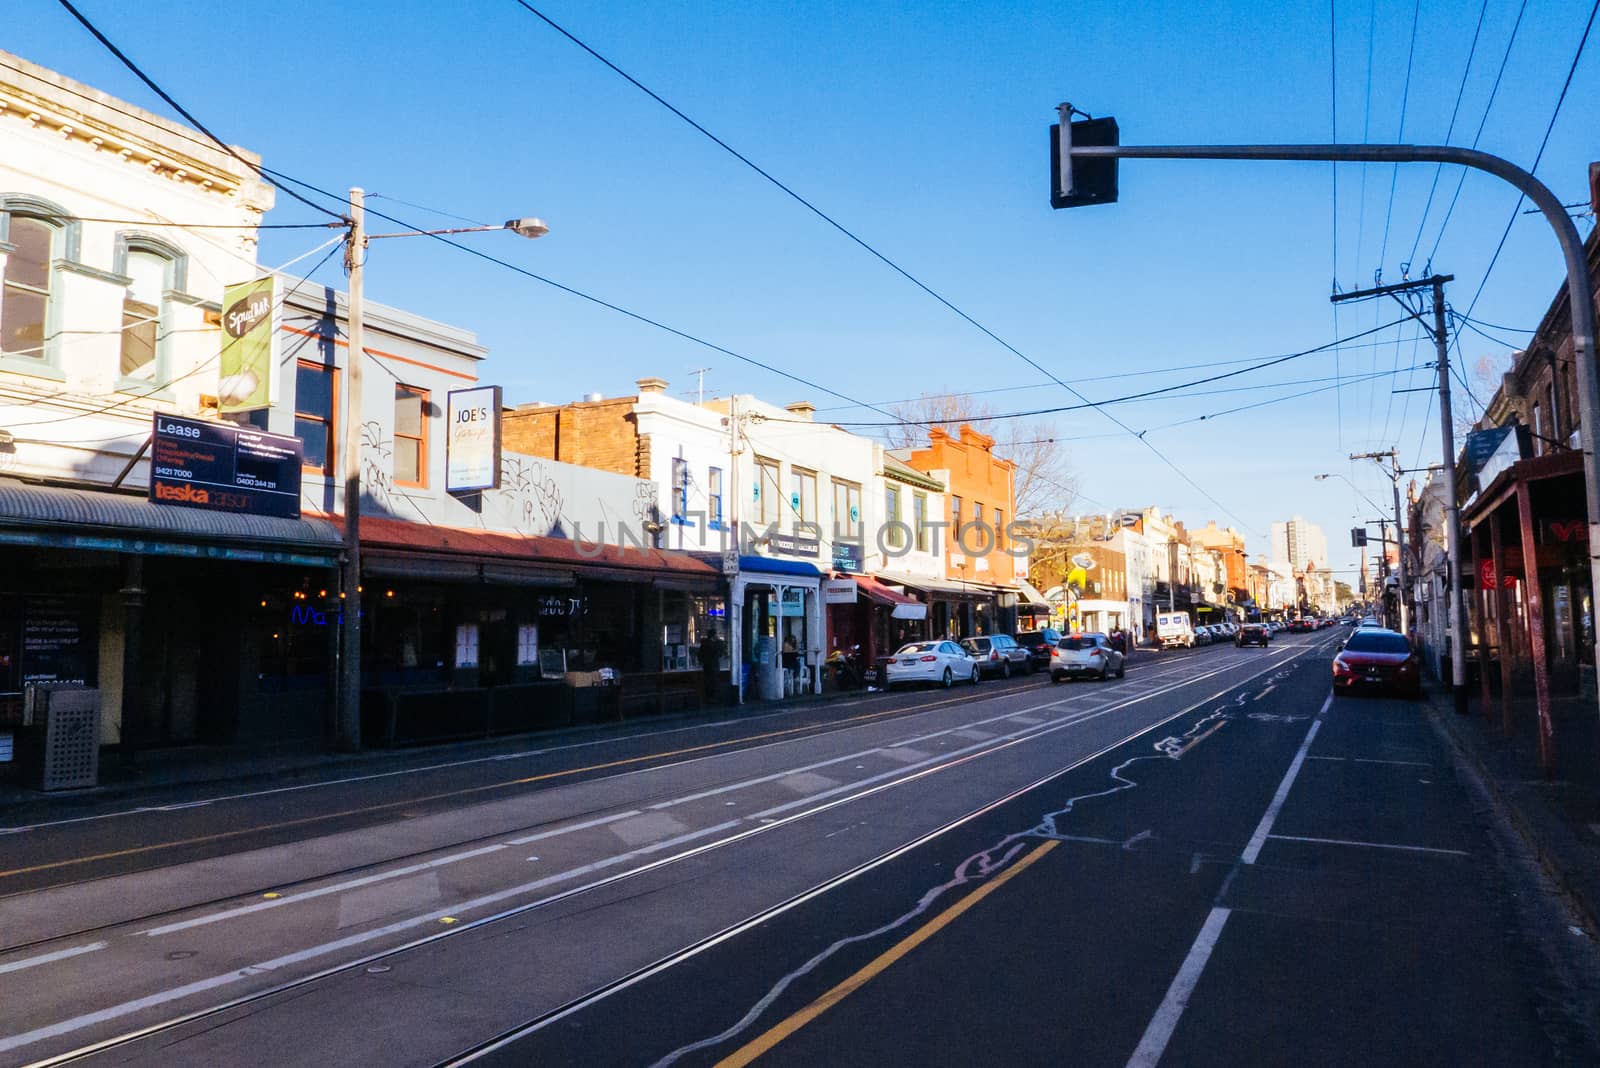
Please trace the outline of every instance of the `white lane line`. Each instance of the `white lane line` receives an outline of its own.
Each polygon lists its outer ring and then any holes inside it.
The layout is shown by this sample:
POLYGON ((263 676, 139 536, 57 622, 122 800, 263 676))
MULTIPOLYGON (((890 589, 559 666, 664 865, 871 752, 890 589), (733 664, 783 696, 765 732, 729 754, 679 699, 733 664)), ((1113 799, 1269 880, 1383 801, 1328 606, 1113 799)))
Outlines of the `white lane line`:
POLYGON ((1200 932, 1145 1032, 1141 1042, 1128 1061, 1129 1068, 1153 1068, 1159 1062, 1218 940, 1230 913, 1228 908, 1214 907, 1208 915, 1200 932))
POLYGON ((308 891, 254 903, 145 930, 139 933, 152 937, 194 928, 345 891, 419 872, 430 870, 505 849, 506 845, 496 844, 342 882, 308 891))
POLYGON ((8 973, 78 956, 105 948, 109 943, 105 941, 98 941, 93 943, 61 950, 15 961, 0 964, 0 973, 8 973))
POLYGON ((1471 853, 1459 850, 1430 847, 1327 838, 1275 834, 1268 836, 1272 839, 1320 844, 1327 844, 1369 848, 1451 855, 1469 857, 1471 853))
POLYGON ((1434 768, 1433 764, 1426 762, 1399 760, 1368 758, 1353 758, 1354 762, 1393 765, 1399 765, 1428 768, 1434 768))
MULTIPOLYGON (((1162 1057, 1232 910, 1214 906, 1128 1063, 1129 1068, 1154 1068, 1162 1057)), ((1240 858, 1240 863, 1253 865, 1286 798, 1333 698, 1330 691, 1295 756, 1265 814, 1240 858)))
POLYGON ((640 810, 629 810, 623 812, 578 823, 543 832, 508 840, 505 844, 511 846, 519 846, 602 825, 630 818, 641 814, 640 810))
POLYGON ((1241 856, 1242 864, 1254 865, 1264 844, 1296 778, 1322 722, 1321 716, 1325 715, 1334 697, 1331 692, 1324 702, 1283 779, 1273 799, 1241 856))

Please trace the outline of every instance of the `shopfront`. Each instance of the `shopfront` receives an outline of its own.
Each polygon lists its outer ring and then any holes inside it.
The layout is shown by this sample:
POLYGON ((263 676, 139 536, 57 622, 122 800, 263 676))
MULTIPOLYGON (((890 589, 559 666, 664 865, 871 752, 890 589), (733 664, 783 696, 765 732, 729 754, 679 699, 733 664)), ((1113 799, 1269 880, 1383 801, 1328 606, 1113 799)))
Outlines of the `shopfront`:
POLYGON ((928 605, 869 576, 837 573, 823 584, 824 598, 827 602, 828 654, 857 655, 862 668, 874 668, 907 642, 928 637, 928 605))
POLYGON ((748 555, 739 556, 739 570, 732 582, 731 598, 738 612, 735 629, 738 641, 734 669, 739 680, 741 700, 777 700, 818 690, 824 646, 824 634, 821 599, 822 572, 814 565, 803 561, 748 555))
POLYGON ((955 582, 896 572, 880 572, 877 576, 878 582, 906 591, 928 606, 928 628, 926 636, 959 639, 978 635, 998 633, 999 614, 992 589, 973 583, 955 582))

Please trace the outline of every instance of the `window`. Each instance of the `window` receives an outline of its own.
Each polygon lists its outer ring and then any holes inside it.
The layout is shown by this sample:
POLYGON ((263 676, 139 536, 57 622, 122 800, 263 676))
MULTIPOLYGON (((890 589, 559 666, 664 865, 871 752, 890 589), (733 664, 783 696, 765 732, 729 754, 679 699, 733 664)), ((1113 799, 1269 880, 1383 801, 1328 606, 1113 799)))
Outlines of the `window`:
POLYGON ((816 524, 816 507, 817 477, 814 472, 796 468, 791 470, 791 488, 790 503, 797 531, 801 526, 816 524))
POLYGON ((295 419, 295 434, 304 444, 304 467, 333 475, 336 453, 334 436, 336 425, 336 371, 332 367, 308 361, 298 361, 296 369, 295 419))
POLYGON ((723 470, 712 466, 708 471, 707 496, 707 510, 711 529, 721 529, 723 517, 723 470))
POLYGON ((50 308, 52 272, 51 267, 58 228, 44 219, 12 214, 9 224, 9 241, 15 247, 6 258, 0 294, 0 352, 45 361, 46 326, 50 308))
POLYGON ((901 491, 899 485, 889 484, 886 488, 885 511, 885 542, 890 548, 899 549, 905 545, 905 531, 901 519, 901 491))
POLYGON ((396 484, 417 487, 426 486, 427 463, 426 430, 429 391, 397 383, 395 387, 395 415, 393 441, 393 476, 396 484))
POLYGON ((780 514, 781 491, 779 462, 758 457, 756 461, 757 475, 755 498, 759 522, 764 528, 778 522, 780 514))
POLYGON ((1542 417, 1541 406, 1537 401, 1532 405, 1533 438, 1533 450, 1536 456, 1543 455, 1546 450, 1546 443, 1544 439, 1547 435, 1542 417))
POLYGON ((994 538, 995 550, 1003 550, 1004 546, 1004 513, 1000 508, 996 508, 994 512, 995 531, 994 538))
POLYGON ((861 505, 861 486, 838 480, 833 481, 833 520, 835 537, 856 540, 860 539, 862 526, 861 505))
POLYGON ((168 255, 147 250, 128 250, 122 272, 132 279, 123 297, 121 342, 120 375, 123 379, 141 382, 154 382, 159 378, 161 342, 168 330, 164 293, 173 287, 173 261, 168 255))
POLYGON ((681 525, 688 525, 688 492, 689 484, 688 461, 682 458, 672 458, 671 481, 672 522, 681 525))
POLYGON ((929 532, 927 524, 927 497, 925 493, 914 493, 913 498, 913 525, 917 552, 929 552, 929 532))
POLYGON ((955 531, 959 529, 962 519, 962 498, 959 496, 952 495, 951 499, 952 505, 951 513, 952 523, 951 530, 955 531))

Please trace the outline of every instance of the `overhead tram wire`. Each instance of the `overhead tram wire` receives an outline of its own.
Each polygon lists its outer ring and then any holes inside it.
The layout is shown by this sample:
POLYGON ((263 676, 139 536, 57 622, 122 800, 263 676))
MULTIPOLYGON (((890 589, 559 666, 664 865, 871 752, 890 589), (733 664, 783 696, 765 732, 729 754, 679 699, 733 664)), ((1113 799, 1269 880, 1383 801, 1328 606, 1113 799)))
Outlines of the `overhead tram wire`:
MULTIPOLYGON (((1409 88, 1412 77, 1418 26, 1420 17, 1420 0, 1415 0, 1408 57, 1403 87, 1399 126, 1396 143, 1405 144, 1404 134, 1409 98, 1409 88)), ((1383 234, 1378 261, 1378 268, 1381 273, 1385 261, 1397 183, 1399 163, 1394 163, 1392 167, 1391 184, 1383 234)))
MULTIPOLYGON (((1370 142, 1370 128, 1376 16, 1376 0, 1369 0, 1368 47, 1366 61, 1365 90, 1363 117, 1362 144, 1370 142)), ((1358 196, 1358 227, 1355 251, 1355 268, 1358 278, 1361 265, 1361 254, 1364 243, 1364 233, 1368 163, 1362 162, 1360 166, 1360 188, 1358 196)), ((1369 413, 1375 408, 1375 396, 1369 389, 1367 409, 1369 413)), ((1378 353, 1374 351, 1370 370, 1375 373, 1378 368, 1378 353)), ((1374 306, 1373 322, 1378 322, 1379 310, 1374 306)), ((1371 422, 1369 417, 1367 428, 1370 434, 1371 422)))
MULTIPOLYGON (((676 107, 563 27, 526 0, 513 0, 516 4, 543 22, 748 167, 827 224, 996 343, 1081 401, 1092 404, 1080 391, 1011 344, 862 238, 676 107)), ((1228 516, 1248 525, 1162 452, 1111 413, 1102 410, 1101 414, 1137 439, 1185 482, 1228 516)))
MULTIPOLYGON (((1338 143, 1337 106, 1337 45, 1336 0, 1329 0, 1330 79, 1331 142, 1338 143)), ((1331 284, 1333 294, 1339 293, 1338 272, 1338 206, 1338 163, 1330 165, 1332 188, 1331 223, 1332 276, 1331 284)), ((1343 389, 1336 391, 1336 417, 1339 446, 1343 450, 1344 421, 1342 405, 1343 389)), ((1331 304, 1334 336, 1340 335, 1339 317, 1340 305, 1335 302, 1331 304)), ((1334 350, 1336 373, 1342 373, 1342 355, 1337 345, 1334 350)))
MULTIPOLYGON (((264 177, 273 178, 278 177, 275 172, 248 160, 209 129, 170 95, 113 43, 69 0, 58 0, 61 6, 141 81, 188 122, 238 161, 264 177)), ((316 203, 291 189, 275 182, 288 195, 319 212, 343 220, 343 214, 316 203)))

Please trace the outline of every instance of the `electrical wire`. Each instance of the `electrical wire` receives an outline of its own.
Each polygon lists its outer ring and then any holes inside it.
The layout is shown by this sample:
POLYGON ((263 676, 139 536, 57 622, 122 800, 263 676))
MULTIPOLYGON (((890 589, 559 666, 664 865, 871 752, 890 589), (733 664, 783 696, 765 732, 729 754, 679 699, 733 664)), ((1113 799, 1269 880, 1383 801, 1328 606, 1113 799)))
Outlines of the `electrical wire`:
MULTIPOLYGON (((1337 43, 1336 0, 1329 0, 1330 84, 1331 141, 1338 143, 1337 106, 1337 43)), ((1333 163, 1330 167, 1332 185, 1331 224, 1332 276, 1331 285, 1333 294, 1339 293, 1338 272, 1338 206, 1338 165, 1333 163)), ((1344 421, 1342 407, 1343 389, 1336 392, 1336 420, 1339 443, 1343 449, 1344 421)), ((1335 303, 1331 304, 1334 336, 1339 337, 1339 305, 1335 303)), ((1336 373, 1342 371, 1342 353, 1337 345, 1334 350, 1336 373)))
MULTIPOLYGON (((1505 72, 1529 1, 1522 0, 1482 115, 1470 147, 1477 148, 1489 117, 1505 72)), ((1428 257, 1429 264, 1434 261, 1460 196, 1469 168, 1462 167, 1457 184, 1443 218, 1428 257)))
MULTIPOLYGON (((142 82, 195 128, 208 137, 225 152, 267 180, 276 177, 276 173, 247 159, 211 131, 171 96, 113 43, 68 0, 57 0, 60 5, 142 82)), ((342 215, 312 201, 281 184, 274 183, 287 194, 311 208, 337 219, 343 219, 342 215)))
MULTIPOLYGON (((1485 20, 1489 0, 1483 0, 1456 97, 1443 143, 1449 144, 1456 123, 1485 20)), ((1414 241, 1407 258, 1407 263, 1414 263, 1435 195, 1444 164, 1440 162, 1436 167, 1414 241)))
MULTIPOLYGON (((762 177, 844 236, 937 301, 957 316, 1081 401, 1095 407, 1081 392, 1014 346, 855 233, 652 90, 563 27, 526 0, 513 0, 516 4, 549 26, 762 177)), ((1111 413, 1102 410, 1101 414, 1138 439, 1181 479, 1227 515, 1244 522, 1162 452, 1111 413)), ((831 395, 841 396, 833 391, 827 390, 831 395)))
MULTIPOLYGON (((1403 90, 1397 143, 1404 144, 1404 132, 1409 96, 1409 90, 1414 64, 1415 49, 1420 12, 1420 0, 1415 0, 1408 57, 1403 90)), ((1383 234, 1378 261, 1378 268, 1380 275, 1385 259, 1397 183, 1399 163, 1394 163, 1392 167, 1391 184, 1383 234)))

